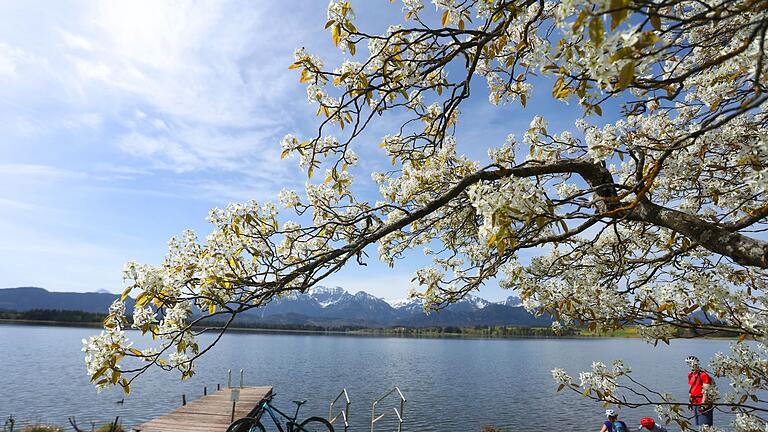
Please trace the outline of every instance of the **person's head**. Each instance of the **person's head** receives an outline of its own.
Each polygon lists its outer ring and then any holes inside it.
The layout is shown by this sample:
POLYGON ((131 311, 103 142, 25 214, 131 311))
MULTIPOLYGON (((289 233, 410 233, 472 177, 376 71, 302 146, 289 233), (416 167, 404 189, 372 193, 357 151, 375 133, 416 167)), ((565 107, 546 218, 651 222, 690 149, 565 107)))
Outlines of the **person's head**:
POLYGON ((645 428, 648 430, 652 430, 655 426, 655 422, 653 418, 649 418, 647 417, 642 419, 641 418, 640 423, 641 427, 645 428))
POLYGON ((609 409, 605 411, 606 418, 610 421, 615 421, 618 417, 617 413, 613 410, 611 409, 609 409))
POLYGON ((685 359, 685 360, 688 365, 692 371, 698 371, 700 368, 700 362, 698 358, 694 356, 690 356, 685 359))

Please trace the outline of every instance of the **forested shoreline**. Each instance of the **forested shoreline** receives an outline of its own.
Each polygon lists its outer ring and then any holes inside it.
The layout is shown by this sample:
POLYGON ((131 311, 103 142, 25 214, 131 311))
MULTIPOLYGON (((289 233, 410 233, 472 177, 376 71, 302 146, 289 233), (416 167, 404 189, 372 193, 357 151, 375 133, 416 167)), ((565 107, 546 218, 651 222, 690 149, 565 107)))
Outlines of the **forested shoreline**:
MULTIPOLYGON (((230 327, 232 330, 250 332, 283 332, 372 336, 435 337, 522 338, 581 338, 606 337, 633 338, 638 336, 635 327, 626 328, 622 331, 600 333, 577 327, 563 328, 557 333, 548 327, 504 326, 475 326, 415 327, 398 326, 390 327, 368 327, 348 325, 332 326, 324 326, 308 324, 275 324, 255 322, 242 322, 230 327)), ((80 311, 45 309, 35 309, 27 311, 0 311, 0 323, 59 325, 68 326, 72 325, 93 326, 101 324, 106 315, 102 314, 80 311)), ((722 332, 718 334, 709 334, 707 337, 732 338, 737 336, 722 332)), ((677 337, 692 337, 697 336, 690 331, 681 329, 677 337)), ((210 322, 199 327, 221 326, 223 323, 210 322)))

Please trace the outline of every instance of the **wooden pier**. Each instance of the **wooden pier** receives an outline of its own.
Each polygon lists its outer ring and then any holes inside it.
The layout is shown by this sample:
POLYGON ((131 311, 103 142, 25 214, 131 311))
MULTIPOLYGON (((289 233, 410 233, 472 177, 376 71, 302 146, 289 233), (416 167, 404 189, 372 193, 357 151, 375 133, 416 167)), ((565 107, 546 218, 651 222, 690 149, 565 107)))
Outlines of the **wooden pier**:
MULTIPOLYGON (((167 414, 132 428, 138 432, 224 432, 231 423, 233 402, 231 400, 231 388, 225 388, 211 394, 190 402, 167 414)), ((239 398, 235 405, 234 420, 247 416, 263 399, 272 393, 272 387, 239 387, 234 389, 240 391, 239 398)))

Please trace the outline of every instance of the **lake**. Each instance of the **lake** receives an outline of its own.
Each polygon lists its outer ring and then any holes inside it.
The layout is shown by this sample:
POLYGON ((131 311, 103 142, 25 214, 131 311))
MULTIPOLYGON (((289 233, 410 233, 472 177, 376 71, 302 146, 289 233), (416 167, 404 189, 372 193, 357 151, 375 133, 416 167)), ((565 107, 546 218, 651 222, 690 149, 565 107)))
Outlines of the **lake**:
MULTIPOLYGON (((99 393, 87 382, 80 340, 99 331, 94 328, 0 325, 0 424, 11 414, 21 422, 45 421, 68 426, 67 417, 76 415, 79 425, 90 429, 90 422, 107 422, 119 415, 124 425, 134 425, 179 407, 182 393, 190 400, 202 395, 204 385, 210 390, 227 382, 227 369, 233 370, 233 383, 239 383, 239 369, 245 369, 245 385, 272 385, 276 393, 275 406, 293 411, 291 399, 308 399, 299 416, 328 415, 328 404, 345 387, 351 398, 351 431, 370 431, 371 403, 397 384, 406 396, 405 431, 479 431, 483 425, 507 427, 514 431, 564 430, 571 431, 599 430, 604 408, 571 392, 556 393, 550 370, 562 366, 573 375, 590 368, 591 362, 621 358, 631 365, 636 379, 672 391, 683 399, 687 391, 685 356, 694 355, 707 360, 714 352, 728 350, 729 340, 682 340, 655 347, 637 339, 435 339, 263 333, 235 333, 226 335, 198 364, 194 378, 181 382, 178 373, 154 371, 138 379, 132 387, 132 394, 121 404, 115 403, 123 397, 118 389, 99 393)), ((652 411, 624 410, 619 414, 633 429, 640 418, 652 411)), ((377 426, 377 431, 393 431, 391 425, 377 426)), ((395 400, 380 407, 391 410, 395 400)), ((722 413, 715 424, 726 424, 722 413)))

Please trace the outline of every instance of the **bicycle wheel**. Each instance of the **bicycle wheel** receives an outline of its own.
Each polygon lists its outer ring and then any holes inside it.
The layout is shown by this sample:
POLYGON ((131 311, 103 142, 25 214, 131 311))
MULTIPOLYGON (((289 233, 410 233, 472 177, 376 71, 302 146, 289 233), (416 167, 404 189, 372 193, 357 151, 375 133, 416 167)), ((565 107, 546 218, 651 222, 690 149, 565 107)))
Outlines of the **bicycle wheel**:
POLYGON ((260 422, 259 420, 250 417, 246 417, 237 420, 229 426, 226 432, 265 432, 265 428, 260 422))
POLYGON ((310 417, 302 422, 296 429, 299 432, 334 432, 334 428, 327 420, 320 417, 310 417))

